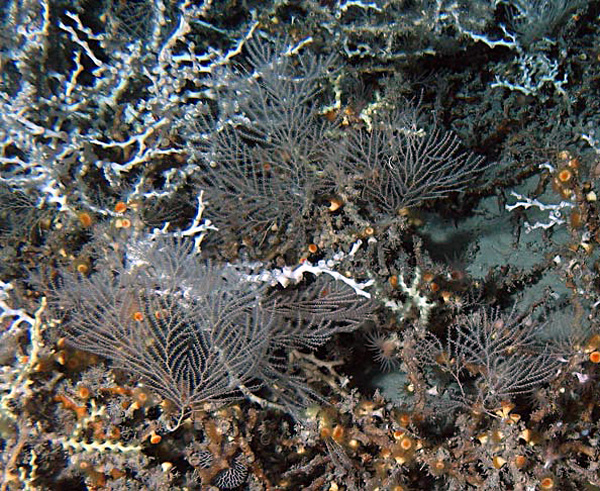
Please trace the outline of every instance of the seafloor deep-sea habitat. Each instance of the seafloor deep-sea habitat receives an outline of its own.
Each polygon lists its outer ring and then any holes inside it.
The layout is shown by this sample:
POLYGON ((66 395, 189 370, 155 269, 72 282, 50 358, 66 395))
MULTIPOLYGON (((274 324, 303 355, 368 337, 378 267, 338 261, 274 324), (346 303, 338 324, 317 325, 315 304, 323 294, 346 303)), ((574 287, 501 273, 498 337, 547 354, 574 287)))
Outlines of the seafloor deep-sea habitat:
POLYGON ((600 1, 582 0, 4 0, 0 12, 0 491, 29 490, 311 490, 315 491, 486 490, 599 490, 600 406, 600 1))

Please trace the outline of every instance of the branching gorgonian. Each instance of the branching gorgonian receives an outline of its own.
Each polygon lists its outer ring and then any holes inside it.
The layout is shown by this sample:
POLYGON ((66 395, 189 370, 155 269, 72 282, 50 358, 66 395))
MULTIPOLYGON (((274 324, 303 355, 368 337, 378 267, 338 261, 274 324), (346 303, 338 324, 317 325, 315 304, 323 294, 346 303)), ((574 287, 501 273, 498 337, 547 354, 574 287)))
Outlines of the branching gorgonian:
POLYGON ((278 387, 269 392, 286 408, 301 405, 312 396, 304 381, 295 379, 291 374, 287 354, 294 348, 316 348, 336 333, 355 329, 372 309, 370 301, 356 295, 349 286, 332 281, 320 280, 294 291, 269 292, 269 285, 252 283, 232 267, 201 263, 195 253, 192 241, 161 239, 134 241, 126 246, 122 262, 112 270, 105 267, 89 276, 64 272, 50 284, 50 297, 56 313, 63 314, 61 334, 70 346, 105 357, 115 366, 131 374, 155 392, 175 405, 181 415, 199 408, 206 402, 220 403, 254 393, 262 387, 278 387))
POLYGON ((322 106, 319 96, 324 81, 331 72, 333 60, 315 56, 301 43, 295 46, 256 40, 247 44, 249 69, 225 69, 214 75, 211 85, 212 102, 205 104, 188 138, 188 149, 199 167, 196 177, 199 188, 205 190, 210 216, 222 232, 230 233, 235 240, 260 246, 268 235, 293 232, 297 242, 307 225, 318 226, 312 220, 319 202, 339 194, 350 200, 360 200, 360 210, 376 216, 395 217, 400 210, 465 189, 484 170, 483 159, 462 148, 457 136, 434 125, 424 127, 418 105, 405 101, 396 101, 396 106, 372 115, 368 129, 355 120, 346 130, 320 113, 322 106))
POLYGON ((346 176, 352 177, 351 185, 359 190, 367 208, 376 208, 376 214, 394 215, 403 209, 417 206, 428 200, 445 197, 452 192, 461 191, 481 173, 484 167, 482 158, 462 148, 457 136, 436 126, 426 129, 420 124, 419 109, 406 100, 404 106, 374 116, 371 129, 361 128, 349 131, 347 137, 335 150, 335 158, 346 176))
POLYGON ((520 394, 528 393, 558 375, 560 361, 546 348, 540 347, 538 333, 545 326, 528 317, 520 316, 514 311, 508 315, 483 310, 459 317, 448 328, 444 340, 431 334, 420 342, 418 352, 422 363, 433 368, 440 376, 434 388, 439 394, 435 404, 445 410, 466 409, 477 412, 497 410, 501 402, 508 401, 520 394))
POLYGON ((275 233, 287 227, 299 227, 302 218, 307 218, 315 197, 322 192, 321 174, 325 171, 325 150, 329 142, 327 134, 328 122, 319 114, 317 97, 321 90, 321 83, 331 66, 333 60, 322 58, 280 41, 272 44, 267 41, 253 41, 247 44, 249 68, 226 69, 213 77, 214 103, 192 132, 189 147, 199 166, 197 177, 199 187, 206 190, 212 220, 224 231, 232 231, 260 244, 268 233, 275 233))

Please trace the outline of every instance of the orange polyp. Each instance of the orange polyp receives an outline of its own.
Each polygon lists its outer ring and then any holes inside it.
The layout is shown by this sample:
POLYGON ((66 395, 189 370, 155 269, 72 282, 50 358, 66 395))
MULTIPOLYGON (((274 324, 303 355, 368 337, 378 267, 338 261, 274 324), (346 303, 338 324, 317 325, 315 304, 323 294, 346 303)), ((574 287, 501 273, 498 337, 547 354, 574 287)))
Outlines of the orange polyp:
POLYGON ((409 438, 403 438, 400 443, 400 447, 404 450, 409 450, 411 447, 412 449, 413 444, 412 440, 409 438))
POLYGON ((568 169, 564 169, 559 172, 557 177, 560 182, 565 183, 570 181, 573 175, 571 171, 568 169))
POLYGON ((554 487, 554 481, 552 477, 544 477, 540 482, 540 488, 546 490, 553 489, 554 487))
POLYGON ((91 216, 87 213, 86 212, 83 212, 79 213, 78 218, 80 222, 83 227, 88 228, 92 225, 93 221, 91 216))
POLYGON ((64 395, 57 395, 54 400, 62 403, 64 408, 70 410, 74 411, 78 420, 82 419, 87 415, 87 410, 85 406, 79 406, 66 396, 64 395))
POLYGON ((88 399, 90 396, 90 392, 89 388, 85 387, 80 387, 77 392, 78 397, 82 398, 83 399, 88 399))
POLYGON ((327 427, 323 427, 320 431, 320 435, 322 439, 326 439, 331 437, 331 429, 327 427))
POLYGON ((114 210, 117 213, 124 213, 127 209, 127 204, 121 201, 116 203, 114 210))
POLYGON ((593 334, 587 342, 586 350, 589 351, 597 351, 600 347, 600 334, 593 334))
POLYGON ((580 228, 583 224, 582 216, 581 212, 577 211, 573 211, 570 216, 570 219, 571 227, 576 228, 580 228))
POLYGON ((343 201, 340 199, 335 198, 330 200, 330 205, 327 209, 331 212, 335 212, 336 211, 343 206, 343 201))
POLYGON ((336 425, 333 429, 332 435, 332 439, 337 442, 339 443, 343 440, 344 434, 344 429, 341 425, 336 425))
POLYGON ((428 282, 426 283, 431 283, 434 279, 435 278, 434 274, 430 272, 427 272, 423 274, 423 281, 428 282))
POLYGON ((448 303, 451 299, 452 295, 451 292, 445 290, 440 293, 440 294, 444 302, 444 303, 448 303))
POLYGON ((590 353, 589 358, 592 363, 596 363, 594 364, 600 363, 600 351, 594 351, 590 353))
POLYGON ((138 322, 140 322, 144 320, 144 317, 142 313, 138 311, 135 311, 133 315, 133 319, 138 322))
POLYGON ((149 405, 152 404, 152 398, 150 393, 146 389, 142 387, 137 387, 139 388, 134 389, 132 393, 132 397, 134 401, 134 407, 140 409, 149 405))
POLYGON ((407 427, 410 423, 411 418, 410 414, 406 413, 402 413, 399 418, 399 423, 403 426, 407 427))

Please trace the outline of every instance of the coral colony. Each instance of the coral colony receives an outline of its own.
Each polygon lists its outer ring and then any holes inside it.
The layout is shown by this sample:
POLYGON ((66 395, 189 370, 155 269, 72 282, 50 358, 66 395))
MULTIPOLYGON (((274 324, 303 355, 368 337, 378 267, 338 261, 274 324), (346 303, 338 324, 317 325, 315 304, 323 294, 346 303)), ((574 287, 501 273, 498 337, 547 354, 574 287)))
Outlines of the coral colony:
POLYGON ((600 296, 599 143, 600 3, 590 0, 369 1, 269 0, 6 0, 0 8, 0 490, 444 490, 600 490, 600 296))

